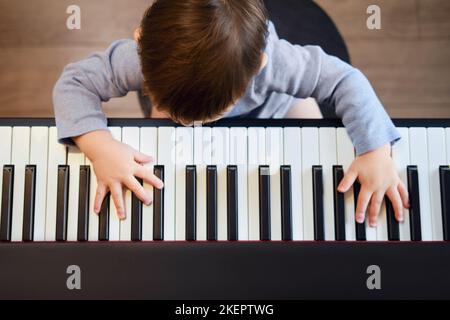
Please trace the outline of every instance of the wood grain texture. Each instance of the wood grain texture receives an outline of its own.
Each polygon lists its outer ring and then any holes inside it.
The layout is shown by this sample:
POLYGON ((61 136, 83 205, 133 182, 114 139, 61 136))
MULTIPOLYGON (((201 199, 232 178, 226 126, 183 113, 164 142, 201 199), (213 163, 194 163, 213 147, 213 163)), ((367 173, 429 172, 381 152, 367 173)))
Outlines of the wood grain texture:
POLYGON ((36 0, 32 1, 0 0, 0 43, 1 48, 7 46, 11 47, 22 46, 26 47, 33 46, 67 46, 106 45, 118 39, 132 37, 135 28, 139 26, 141 17, 151 1, 147 0, 79 0, 75 1, 69 0, 36 0), (65 9, 72 4, 78 5, 81 10, 81 30, 68 30, 66 26, 66 20, 68 16, 65 9))
MULTIPOLYGON (((370 80, 391 116, 398 117, 450 117, 450 37, 450 1, 446 0, 315 0, 332 17, 346 40, 354 65, 362 70, 370 80), (367 8, 370 4, 379 5, 382 11, 382 30, 375 31, 366 28, 367 8)), ((94 51, 103 50, 114 40, 131 37, 144 11, 152 1, 148 0, 52 0, 36 0, 30 1, 0 0, 0 117, 48 117, 53 115, 52 102, 52 89, 66 64, 83 58, 94 51), (74 2, 82 8, 82 29, 70 31, 66 29, 66 7, 74 2)), ((103 106, 108 117, 142 117, 135 93, 124 98, 115 99, 103 106)))
POLYGON ((450 1, 428 0, 344 0, 340 1, 328 0, 317 0, 316 2, 323 7, 336 23, 348 45, 353 65, 361 69, 371 82, 387 110, 392 117, 407 117, 418 118, 441 117, 450 117, 450 31, 448 19, 450 12, 450 1), (369 30, 366 26, 367 15, 366 10, 370 4, 380 5, 382 18, 382 30, 369 30))
POLYGON ((317 3, 326 11, 336 24, 343 35, 346 41, 359 40, 363 39, 376 41, 383 38, 412 39, 418 38, 419 32, 419 24, 417 12, 417 0, 338 0, 316 0, 317 3), (382 29, 377 31, 369 30, 366 24, 368 16, 367 9, 371 5, 378 5, 381 9, 382 24, 381 25, 382 29))
POLYGON ((441 39, 450 40, 450 1, 446 0, 420 0, 418 8, 418 18, 420 22, 420 37, 423 38, 441 39))
MULTIPOLYGON (((1 48, 0 53, 0 106, 0 117, 53 117, 52 98, 52 89, 64 67, 67 63, 81 59, 103 48, 97 47, 21 47, 17 48, 1 48)), ((104 105, 105 112, 111 117, 141 117, 142 113, 135 93, 130 93, 126 99, 114 99, 104 105)))

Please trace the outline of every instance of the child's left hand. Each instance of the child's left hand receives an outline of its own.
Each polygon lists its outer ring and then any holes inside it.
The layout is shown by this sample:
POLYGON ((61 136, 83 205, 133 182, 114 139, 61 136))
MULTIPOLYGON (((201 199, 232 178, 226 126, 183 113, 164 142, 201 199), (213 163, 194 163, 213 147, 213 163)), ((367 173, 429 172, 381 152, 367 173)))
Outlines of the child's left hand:
POLYGON ((403 222, 403 207, 409 208, 409 198, 407 189, 404 184, 400 179, 394 162, 390 154, 391 148, 390 143, 378 149, 360 156, 355 159, 338 187, 338 191, 343 193, 348 191, 358 178, 361 185, 361 190, 358 198, 356 212, 356 220, 359 224, 364 222, 366 213, 368 208, 369 222, 371 227, 376 227, 379 213, 385 194, 391 200, 395 213, 395 217, 399 222, 403 222))

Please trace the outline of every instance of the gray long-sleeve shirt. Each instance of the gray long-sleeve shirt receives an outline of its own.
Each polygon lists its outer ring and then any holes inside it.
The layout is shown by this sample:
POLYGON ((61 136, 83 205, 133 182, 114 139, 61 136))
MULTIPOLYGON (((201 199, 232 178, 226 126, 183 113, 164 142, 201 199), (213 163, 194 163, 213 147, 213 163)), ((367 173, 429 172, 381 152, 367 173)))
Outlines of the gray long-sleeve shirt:
MULTIPOLYGON (((319 103, 326 101, 335 108, 336 113, 342 120, 354 145, 358 155, 374 150, 383 145, 397 141, 400 136, 376 95, 367 78, 359 71, 336 57, 328 55, 318 46, 304 46, 294 45, 279 38, 271 22, 265 52, 268 57, 268 63, 252 80, 245 94, 225 117, 282 118, 296 98, 314 97, 319 103)), ((102 103, 112 98, 125 96, 130 91, 142 90, 143 80, 137 45, 133 40, 120 40, 113 43, 106 51, 94 54, 86 59, 68 65, 55 86, 53 94, 54 106, 59 141, 63 143, 73 144, 71 138, 93 131, 107 129, 107 119, 102 110, 102 103)))

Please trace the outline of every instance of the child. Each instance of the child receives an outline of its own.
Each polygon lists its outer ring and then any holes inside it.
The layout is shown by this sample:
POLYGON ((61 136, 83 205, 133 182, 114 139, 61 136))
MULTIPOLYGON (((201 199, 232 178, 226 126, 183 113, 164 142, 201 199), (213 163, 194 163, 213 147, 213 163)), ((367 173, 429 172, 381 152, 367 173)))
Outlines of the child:
POLYGON ((113 139, 107 128, 107 122, 101 108, 101 103, 115 97, 125 96, 129 91, 144 91, 151 101, 153 117, 165 117, 186 125, 196 122, 208 122, 223 117, 249 117, 268 118, 285 116, 298 98, 314 97, 319 103, 327 101, 334 105, 336 113, 343 121, 356 149, 357 156, 339 187, 340 192, 348 191, 357 178, 362 185, 357 204, 356 219, 359 224, 364 222, 367 210, 370 225, 375 228, 380 207, 386 193, 393 204, 397 221, 403 221, 403 207, 409 207, 407 190, 399 178, 395 165, 390 156, 391 144, 398 140, 400 136, 381 104, 368 81, 361 72, 335 57, 327 55, 317 46, 298 46, 279 39, 273 25, 269 22, 262 0, 157 0, 145 13, 140 27, 135 33, 135 40, 122 40, 115 42, 104 52, 67 66, 54 89, 54 105, 60 141, 78 146, 92 162, 99 183, 93 210, 99 212, 104 197, 110 191, 120 219, 126 219, 123 187, 128 188, 148 206, 151 202, 151 195, 137 181, 135 176, 160 189, 164 184, 142 165, 152 161, 151 156, 143 154, 113 139))

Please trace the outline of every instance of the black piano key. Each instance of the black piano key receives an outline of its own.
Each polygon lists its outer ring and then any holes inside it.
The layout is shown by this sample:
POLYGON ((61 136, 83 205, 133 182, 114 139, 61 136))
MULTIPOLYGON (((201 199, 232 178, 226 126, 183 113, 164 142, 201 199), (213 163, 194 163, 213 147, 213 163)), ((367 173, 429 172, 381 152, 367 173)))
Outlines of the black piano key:
POLYGON ((99 241, 109 241, 109 234, 110 212, 110 207, 111 195, 109 192, 105 197, 105 198, 102 204, 99 215, 99 238, 98 236, 99 241))
POLYGON ((238 241, 238 166, 228 166, 227 171, 227 206, 228 228, 228 241, 238 241))
MULTIPOLYGON (((164 240, 164 189, 160 189, 154 188, 153 195, 153 239, 156 241, 160 241, 164 240)), ((164 182, 164 166, 159 165, 154 167, 154 173, 157 178, 164 182)))
POLYGON ((313 194, 314 216, 314 235, 316 241, 325 241, 324 226, 324 217, 323 194, 323 170, 322 166, 312 166, 313 174, 313 194))
POLYGON ((271 241, 271 215, 270 208, 271 204, 270 197, 270 166, 259 166, 259 197, 260 219, 260 241, 271 241))
POLYGON ((5 165, 3 169, 2 186, 2 199, 1 212, 0 237, 0 241, 11 241, 12 216, 13 200, 14 178, 14 165, 5 165))
POLYGON ((281 166, 280 182, 281 184, 281 201, 282 235, 282 241, 292 241, 292 199, 291 176, 291 166, 281 166))
POLYGON ((27 165, 25 169, 24 199, 23 217, 22 232, 22 240, 26 242, 33 241, 34 235, 34 228, 35 206, 35 197, 36 189, 35 191, 36 183, 36 165, 27 165))
POLYGON ((90 194, 90 166, 86 166, 82 165, 84 166, 80 166, 79 187, 78 217, 77 240, 80 241, 88 241, 89 212, 90 194))
POLYGON ((342 193, 337 190, 339 185, 344 177, 344 170, 342 166, 333 166, 333 178, 334 200, 334 205, 335 237, 336 241, 346 241, 345 218, 345 198, 344 193, 342 193))
POLYGON ((207 241, 217 241, 217 166, 208 166, 207 169, 207 241))
POLYGON ((422 241, 421 230, 420 202, 419 191, 419 183, 418 170, 417 166, 407 166, 408 186, 408 190, 410 198, 410 207, 409 211, 410 215, 410 225, 411 241, 422 241))
POLYGON ((70 167, 66 165, 59 165, 58 168, 57 198, 56 215, 56 241, 67 241, 67 231, 68 209, 69 181, 70 171, 70 167))
POLYGON ((196 166, 187 166, 186 169, 186 241, 194 241, 197 239, 196 230, 196 223, 197 211, 196 207, 197 191, 197 177, 196 166))
MULTIPOLYGON (((366 221, 362 222, 364 223, 357 223, 356 221, 356 240, 359 241, 366 241, 366 229, 365 227, 366 221)), ((356 210, 358 201, 358 197, 360 192, 361 187, 360 182, 356 181, 353 186, 354 190, 354 194, 355 212, 356 210)))
MULTIPOLYGON (((132 198, 131 211, 131 240, 134 241, 142 241, 142 206, 143 204, 137 197, 133 192, 132 198)), ((142 179, 137 179, 140 184, 142 185, 143 183, 142 179)))
POLYGON ((396 220, 395 213, 392 203, 387 197, 385 197, 386 209, 387 228, 388 230, 388 240, 391 241, 398 241, 400 240, 400 236, 399 225, 398 221, 396 220))
POLYGON ((440 166, 440 178, 441 200, 442 211, 443 231, 443 237, 444 241, 450 241, 450 166, 440 166))

